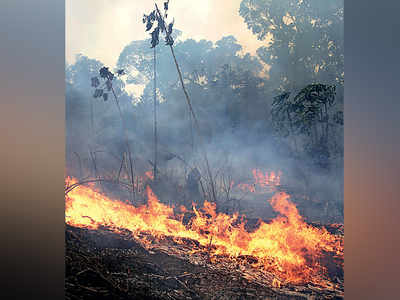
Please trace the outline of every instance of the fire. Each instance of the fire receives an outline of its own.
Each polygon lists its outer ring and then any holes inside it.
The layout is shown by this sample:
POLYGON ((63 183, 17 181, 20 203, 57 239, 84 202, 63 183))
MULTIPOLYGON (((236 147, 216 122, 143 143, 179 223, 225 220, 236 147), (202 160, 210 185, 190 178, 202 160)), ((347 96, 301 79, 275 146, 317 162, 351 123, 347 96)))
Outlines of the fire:
POLYGON ((151 180, 154 180, 154 176, 152 171, 148 171, 146 172, 145 173, 146 177, 151 180))
MULTIPOLYGON (((143 176, 135 176, 134 175, 133 182, 134 189, 140 193, 142 193, 145 189, 147 182, 155 180, 154 179, 153 171, 146 171, 143 176)), ((124 174, 119 176, 119 181, 127 183, 131 185, 131 178, 128 174, 124 174)), ((110 181, 113 181, 113 177, 111 177, 110 181)))
POLYGON ((257 193, 255 192, 264 193, 270 191, 275 191, 276 187, 280 185, 280 182, 281 172, 276 173, 272 170, 268 175, 268 172, 264 172, 258 169, 253 169, 252 172, 254 181, 252 184, 242 183, 238 184, 237 187, 243 191, 248 191, 252 193, 257 193))
MULTIPOLYGON (((66 210, 65 214, 66 222, 72 226, 94 229, 105 226, 117 232, 128 230, 132 232, 132 236, 146 244, 142 233, 147 233, 155 239, 171 237, 178 243, 183 243, 185 238, 198 241, 200 245, 207 247, 212 245, 212 255, 226 255, 232 257, 247 255, 254 257, 258 261, 253 265, 276 275, 275 285, 279 285, 286 283, 303 283, 308 282, 323 285, 328 281, 325 268, 319 263, 323 253, 329 252, 343 259, 343 241, 341 237, 331 234, 325 229, 319 229, 305 223, 294 204, 290 200, 289 194, 277 193, 268 201, 279 215, 269 223, 259 220, 259 227, 250 233, 245 228, 245 223, 238 213, 231 215, 216 212, 216 205, 206 201, 201 209, 193 206, 194 216, 186 226, 182 221, 183 215, 175 214, 173 208, 161 203, 147 185, 146 191, 148 200, 148 204, 137 207, 118 201, 109 198, 89 186, 79 186, 69 192, 66 198, 66 210)), ((78 181, 69 178, 69 185, 78 181)))
POLYGON ((255 183, 260 185, 260 186, 264 188, 270 186, 275 186, 280 184, 280 171, 277 175, 276 173, 272 171, 268 176, 268 172, 265 172, 265 174, 261 171, 257 169, 253 169, 255 170, 252 170, 253 176, 255 179, 255 183))

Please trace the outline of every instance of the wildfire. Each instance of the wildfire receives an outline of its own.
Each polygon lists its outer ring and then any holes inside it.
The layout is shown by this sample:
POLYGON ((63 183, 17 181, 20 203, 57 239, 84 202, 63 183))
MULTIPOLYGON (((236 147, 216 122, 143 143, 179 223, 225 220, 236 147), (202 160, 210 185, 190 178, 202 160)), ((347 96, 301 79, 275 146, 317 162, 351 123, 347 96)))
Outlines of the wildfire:
MULTIPOLYGON (((275 191, 276 186, 280 185, 281 172, 276 173, 272 170, 268 175, 268 172, 264 172, 258 169, 253 169, 252 172, 254 180, 252 184, 245 183, 241 183, 236 186, 243 191, 248 191, 254 193, 258 192, 263 193, 270 191, 275 191)), ((232 182, 232 186, 235 184, 232 182)))
MULTIPOLYGON (((161 203, 147 185, 146 191, 148 200, 148 204, 137 207, 118 201, 109 198, 99 192, 92 186, 79 186, 69 192, 66 198, 66 210, 65 214, 66 222, 72 226, 94 229, 105 226, 117 232, 124 230, 129 230, 134 238, 146 243, 140 233, 148 233, 156 239, 171 237, 178 243, 182 243, 184 239, 192 239, 197 241, 203 246, 209 246, 212 242, 213 255, 227 255, 233 257, 241 255, 249 255, 255 257, 257 261, 254 265, 274 274, 278 278, 276 282, 282 282, 299 283, 310 282, 322 285, 326 280, 326 271, 319 261, 323 254, 329 251, 341 259, 343 256, 343 241, 341 237, 331 234, 325 229, 318 229, 304 222, 296 207, 289 199, 289 195, 281 192, 274 195, 269 201, 272 207, 279 215, 268 224, 260 220, 258 228, 251 232, 245 230, 245 223, 238 213, 231 215, 216 212, 216 205, 206 201, 202 208, 193 207, 194 216, 186 226, 182 221, 184 215, 174 214, 174 208, 161 203)), ((70 184, 77 183, 75 179, 67 178, 70 184)), ((267 183, 260 176, 256 173, 261 182, 267 183)), ((183 213, 186 209, 180 208, 183 213)))
MULTIPOLYGON (((141 193, 145 190, 145 186, 148 181, 150 180, 150 181, 154 180, 154 178, 153 171, 146 171, 144 174, 144 176, 134 176, 133 181, 133 185, 135 189, 136 190, 140 193, 141 193)), ((130 184, 131 184, 131 178, 129 175, 125 174, 123 176, 122 174, 119 178, 122 182, 126 182, 130 184)))
POLYGON ((281 173, 276 174, 272 171, 269 175, 268 172, 265 172, 265 174, 261 171, 257 169, 253 169, 255 170, 252 170, 253 176, 254 177, 256 182, 254 182, 258 184, 262 187, 272 186, 276 186, 280 184, 280 179, 281 173))
POLYGON ((145 173, 146 177, 151 180, 154 180, 154 176, 152 171, 148 171, 146 172, 145 173))

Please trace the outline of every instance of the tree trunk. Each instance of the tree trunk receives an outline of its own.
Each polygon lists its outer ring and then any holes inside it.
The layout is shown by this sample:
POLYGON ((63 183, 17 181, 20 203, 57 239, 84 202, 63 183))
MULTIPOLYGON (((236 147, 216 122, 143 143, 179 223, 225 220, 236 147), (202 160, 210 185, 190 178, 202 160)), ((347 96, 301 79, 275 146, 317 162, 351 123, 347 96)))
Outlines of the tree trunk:
POLYGON ((153 172, 154 180, 155 182, 157 179, 157 154, 158 150, 157 129, 157 104, 156 85, 156 47, 154 47, 154 168, 153 172))

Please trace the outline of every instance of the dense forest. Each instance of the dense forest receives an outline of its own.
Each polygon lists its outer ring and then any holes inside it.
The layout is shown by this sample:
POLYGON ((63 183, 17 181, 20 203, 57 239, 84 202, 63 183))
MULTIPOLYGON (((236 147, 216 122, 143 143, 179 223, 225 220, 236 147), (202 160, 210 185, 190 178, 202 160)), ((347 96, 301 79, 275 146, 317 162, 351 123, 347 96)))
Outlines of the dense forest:
POLYGON ((214 43, 207 40, 181 39, 184 28, 172 29, 173 48, 196 119, 187 104, 170 47, 162 41, 152 49, 152 39, 132 41, 121 52, 116 66, 105 66, 101 61, 79 54, 74 63, 66 66, 66 175, 82 179, 109 178, 98 186, 133 202, 141 203, 138 189, 121 189, 116 182, 135 185, 135 178, 157 168, 157 180, 151 183, 153 189, 165 203, 188 206, 194 201, 214 200, 219 211, 246 213, 249 217, 268 218, 272 212, 258 209, 252 195, 242 196, 229 191, 230 182, 248 182, 252 169, 272 170, 281 173, 280 188, 289 192, 302 214, 311 221, 330 222, 343 222, 343 119, 344 97, 343 0, 322 1, 272 0, 243 0, 238 13, 257 38, 266 43, 253 55, 245 53, 233 35, 224 37, 214 43), (156 74, 156 107, 154 103, 154 74, 156 74), (154 133, 155 125, 157 129, 156 140, 154 133), (154 108, 157 113, 156 124, 154 108))

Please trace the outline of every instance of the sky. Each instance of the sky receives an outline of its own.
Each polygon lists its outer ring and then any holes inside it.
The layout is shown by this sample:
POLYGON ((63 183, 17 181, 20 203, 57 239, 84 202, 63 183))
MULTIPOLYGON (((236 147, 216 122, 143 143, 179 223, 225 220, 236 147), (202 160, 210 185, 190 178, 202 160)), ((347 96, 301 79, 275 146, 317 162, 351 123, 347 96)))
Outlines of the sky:
MULTIPOLYGON (((142 40, 149 37, 142 22, 143 13, 149 13, 154 7, 154 0, 67 0, 66 5, 66 63, 74 63, 76 55, 80 53, 90 58, 97 59, 109 67, 114 67, 123 48, 134 40, 142 40)), ((215 42, 224 36, 233 35, 243 47, 243 52, 254 54, 257 48, 268 43, 265 41, 258 41, 256 37, 247 27, 239 13, 239 9, 241 0, 203 0, 199 1, 187 0, 170 0, 169 9, 169 15, 175 18, 174 28, 183 31, 183 39, 192 38, 196 40, 205 39, 215 42)), ((163 7, 163 1, 156 1, 159 7, 163 7)))

